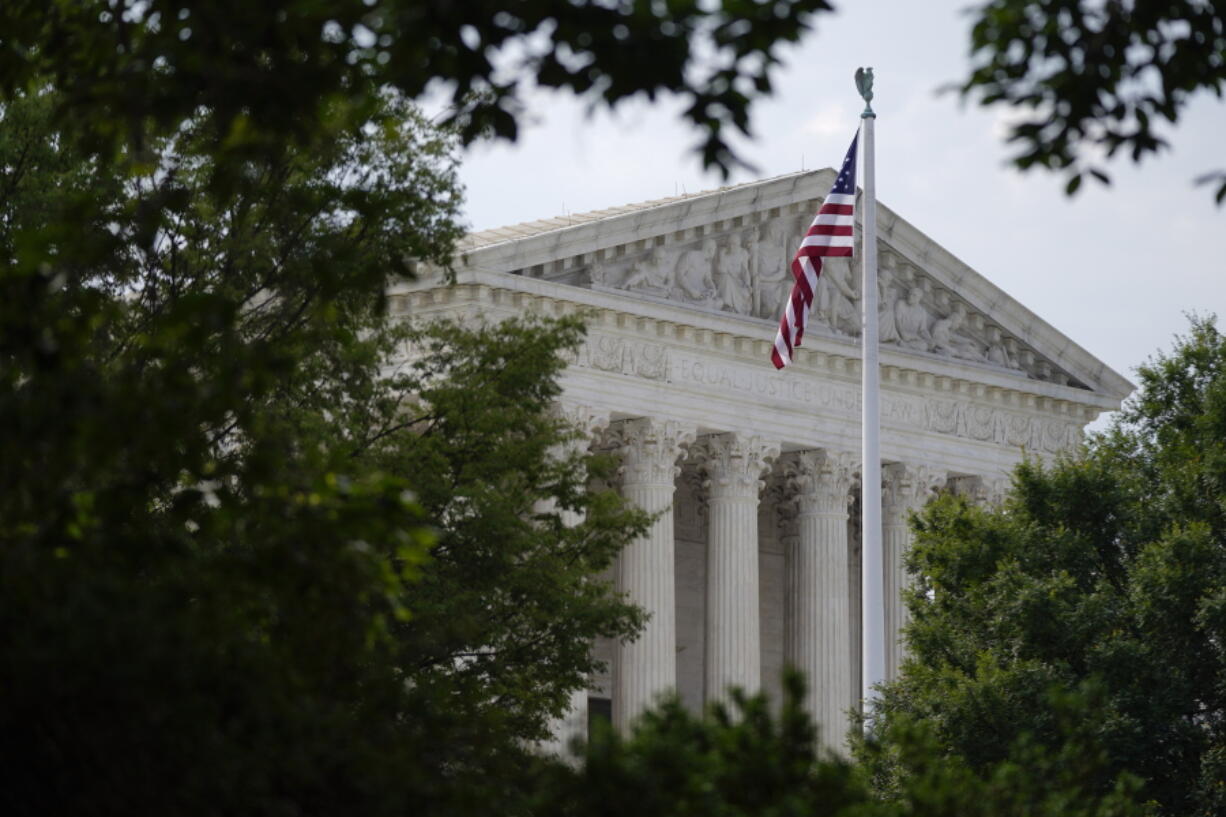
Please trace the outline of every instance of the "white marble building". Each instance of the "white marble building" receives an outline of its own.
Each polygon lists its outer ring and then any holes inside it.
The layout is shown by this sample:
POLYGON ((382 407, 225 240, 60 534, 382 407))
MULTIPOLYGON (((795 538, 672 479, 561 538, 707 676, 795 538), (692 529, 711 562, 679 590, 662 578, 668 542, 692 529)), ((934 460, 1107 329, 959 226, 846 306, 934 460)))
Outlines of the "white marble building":
MULTIPOLYGON (((594 645, 611 669, 574 700, 572 716, 558 725, 559 737, 585 729, 589 705, 611 705, 613 722, 622 728, 659 693, 673 689, 693 708, 722 695, 728 683, 777 693, 782 666, 792 664, 810 676, 812 710, 829 745, 840 745, 859 691, 859 543, 855 514, 860 434, 858 275, 845 258, 828 261, 815 301, 815 312, 793 366, 776 373, 768 358, 780 310, 792 284, 786 264, 834 176, 824 169, 682 197, 475 233, 462 244, 454 286, 429 278, 393 292, 393 309, 414 316, 447 314, 491 321, 522 312, 590 315, 590 336, 565 375, 564 411, 591 429, 593 444, 614 449, 624 461, 620 490, 635 504, 662 513, 646 538, 623 551, 615 575, 617 586, 652 613, 644 635, 634 643, 594 645)), ((1006 488, 1008 471, 1025 455, 1048 457, 1077 443, 1087 422, 1119 405, 1132 385, 889 209, 879 203, 883 492, 887 629, 896 634, 905 616, 897 600, 909 534, 906 515, 939 490, 955 490, 989 502, 1006 488)), ((889 637, 886 672, 896 673, 902 646, 889 637)))

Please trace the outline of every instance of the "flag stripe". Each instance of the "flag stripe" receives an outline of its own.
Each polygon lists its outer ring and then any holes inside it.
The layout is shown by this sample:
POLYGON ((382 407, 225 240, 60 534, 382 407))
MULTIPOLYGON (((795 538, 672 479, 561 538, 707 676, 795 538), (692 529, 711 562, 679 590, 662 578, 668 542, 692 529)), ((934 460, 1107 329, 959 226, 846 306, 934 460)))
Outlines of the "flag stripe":
POLYGON ((815 223, 808 232, 808 237, 821 235, 834 236, 852 236, 853 224, 827 224, 815 223))
POLYGON ((785 305, 771 353, 771 360, 776 369, 782 369, 792 362, 796 348, 801 343, 822 266, 822 257, 852 257, 854 240, 855 166, 858 133, 853 139, 835 182, 802 240, 790 266, 795 283, 785 305))
POLYGON ((853 243, 853 237, 850 235, 815 235, 813 236, 806 236, 801 245, 802 250, 809 248, 813 249, 817 255, 823 255, 830 254, 823 251, 828 248, 851 247, 853 243))

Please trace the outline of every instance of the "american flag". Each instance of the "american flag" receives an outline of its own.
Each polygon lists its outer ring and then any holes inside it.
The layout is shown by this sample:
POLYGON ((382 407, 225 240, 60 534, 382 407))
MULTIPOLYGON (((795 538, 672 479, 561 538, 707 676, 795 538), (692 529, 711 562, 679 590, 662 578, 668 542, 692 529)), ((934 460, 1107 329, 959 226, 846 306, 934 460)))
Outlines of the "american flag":
POLYGON ((857 134, 848 150, 836 180, 814 219, 791 263, 791 269, 795 282, 784 311, 771 355, 771 360, 778 370, 791 363, 794 348, 800 345, 821 270, 823 257, 851 257, 853 250, 853 223, 854 217, 857 134))

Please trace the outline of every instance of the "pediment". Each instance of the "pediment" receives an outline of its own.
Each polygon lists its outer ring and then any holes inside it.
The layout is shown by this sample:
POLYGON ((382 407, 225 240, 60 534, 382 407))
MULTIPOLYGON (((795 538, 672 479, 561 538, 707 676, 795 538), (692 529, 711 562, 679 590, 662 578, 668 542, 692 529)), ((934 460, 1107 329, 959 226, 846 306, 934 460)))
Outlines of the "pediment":
MULTIPOLYGON (((471 236, 464 247, 463 266, 512 273, 712 313, 733 315, 762 323, 763 337, 770 336, 792 285, 789 261, 834 175, 827 169, 610 211, 511 227, 471 236)), ((882 348, 908 356, 958 362, 1030 379, 1094 391, 1120 400, 1132 390, 1131 384, 879 202, 878 206, 879 310, 882 348)), ((859 259, 828 259, 818 286, 806 338, 856 340, 859 333, 859 259)))

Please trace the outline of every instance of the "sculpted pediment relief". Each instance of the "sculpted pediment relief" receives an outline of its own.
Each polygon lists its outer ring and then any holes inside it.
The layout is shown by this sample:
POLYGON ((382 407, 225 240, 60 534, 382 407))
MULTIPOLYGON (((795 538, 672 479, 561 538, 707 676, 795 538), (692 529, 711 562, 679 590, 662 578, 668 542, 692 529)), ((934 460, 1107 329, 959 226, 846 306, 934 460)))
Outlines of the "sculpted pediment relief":
POLYGON ((739 226, 708 234, 687 243, 639 242, 650 246, 610 258, 594 260, 589 271, 589 281, 593 286, 624 290, 704 308, 749 316, 774 319, 791 290, 792 280, 788 267, 794 247, 803 228, 795 218, 780 217, 749 226, 739 226))
POLYGON ((879 330, 882 343, 1028 373, 1037 379, 1069 382, 1069 378, 1022 348, 987 316, 971 308, 952 292, 940 286, 934 279, 887 248, 882 247, 879 252, 879 330), (1026 363, 1033 364, 1033 371, 1026 367, 1026 363))
MULTIPOLYGON (((711 314, 734 315, 761 321, 761 327, 746 327, 745 336, 769 338, 792 288, 789 261, 834 175, 831 169, 798 173, 697 194, 501 228, 471 235, 463 243, 459 265, 478 271, 506 273, 676 305, 711 314)), ((959 362, 1120 398, 1130 392, 1132 385, 878 201, 879 313, 883 348, 917 356, 959 362)), ((818 285, 807 334, 815 338, 852 339, 859 335, 861 293, 857 260, 829 259, 818 285)))
POLYGON ((621 259, 593 264, 589 277, 593 285, 629 291, 709 309, 728 311, 738 314, 762 316, 764 301, 757 284, 757 270, 767 268, 759 256, 762 249, 753 229, 742 229, 703 239, 687 245, 654 246, 639 254, 621 259))
MULTIPOLYGON (((757 221, 737 219, 679 242, 663 236, 639 241, 593 257, 578 283, 604 289, 619 290, 700 308, 776 321, 791 290, 790 259, 810 219, 804 215, 783 214, 757 221)), ((879 332, 883 346, 1006 369, 1035 379, 1083 387, 1076 379, 1036 353, 985 314, 976 309, 882 240, 879 245, 879 332)), ((827 258, 816 292, 808 333, 854 338, 860 336, 859 248, 856 260, 827 258)))

